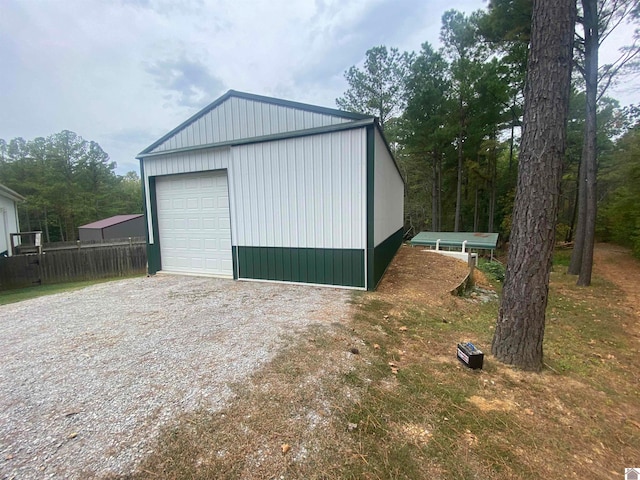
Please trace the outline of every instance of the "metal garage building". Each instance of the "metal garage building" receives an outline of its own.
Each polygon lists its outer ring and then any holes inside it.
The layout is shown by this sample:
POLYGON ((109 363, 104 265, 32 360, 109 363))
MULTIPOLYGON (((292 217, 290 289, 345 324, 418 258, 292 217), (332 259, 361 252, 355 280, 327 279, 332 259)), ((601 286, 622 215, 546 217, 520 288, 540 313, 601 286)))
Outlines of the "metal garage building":
POLYGON ((147 220, 149 273, 161 271, 224 276, 231 278, 324 284, 373 290, 402 242, 404 181, 374 117, 245 93, 232 90, 139 153, 145 196, 145 211, 147 220))

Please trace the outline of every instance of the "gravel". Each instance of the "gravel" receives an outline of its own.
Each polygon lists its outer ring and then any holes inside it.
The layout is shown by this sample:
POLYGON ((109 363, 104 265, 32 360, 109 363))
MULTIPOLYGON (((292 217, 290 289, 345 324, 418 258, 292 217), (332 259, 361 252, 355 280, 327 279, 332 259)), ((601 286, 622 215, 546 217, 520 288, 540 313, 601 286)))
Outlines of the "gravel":
POLYGON ((233 397, 231 385, 244 380, 311 324, 341 321, 348 313, 348 292, 337 289, 181 276, 159 275, 99 284, 80 290, 48 296, 0 307, 0 479, 70 478, 75 479, 129 473, 149 451, 162 426, 170 424, 180 414, 202 408, 217 410, 224 408, 233 397))

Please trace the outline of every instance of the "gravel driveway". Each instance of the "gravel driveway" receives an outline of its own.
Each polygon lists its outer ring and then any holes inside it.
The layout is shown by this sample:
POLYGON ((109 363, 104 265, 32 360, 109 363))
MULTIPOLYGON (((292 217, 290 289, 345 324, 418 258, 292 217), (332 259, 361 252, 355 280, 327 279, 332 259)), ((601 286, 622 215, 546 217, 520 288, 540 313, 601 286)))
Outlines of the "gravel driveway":
POLYGON ((275 355, 284 344, 311 324, 338 321, 348 315, 348 292, 336 289, 179 276, 160 275, 100 284, 81 290, 54 295, 0 307, 0 479, 83 478, 130 472, 138 461, 147 453, 161 426, 171 422, 180 413, 202 407, 214 410, 223 408, 232 397, 231 384, 242 381, 275 355))

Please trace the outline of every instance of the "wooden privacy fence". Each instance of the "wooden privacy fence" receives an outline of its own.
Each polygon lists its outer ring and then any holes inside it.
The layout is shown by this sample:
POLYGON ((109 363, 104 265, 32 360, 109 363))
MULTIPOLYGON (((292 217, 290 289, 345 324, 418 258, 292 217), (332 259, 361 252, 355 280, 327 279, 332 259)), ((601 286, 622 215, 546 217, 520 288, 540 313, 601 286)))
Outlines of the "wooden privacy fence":
POLYGON ((20 255, 9 257, 0 257, 0 290, 5 290, 43 284, 49 284, 142 274, 146 272, 146 245, 141 243, 122 244, 95 246, 91 248, 73 248, 49 251, 42 254, 20 255))

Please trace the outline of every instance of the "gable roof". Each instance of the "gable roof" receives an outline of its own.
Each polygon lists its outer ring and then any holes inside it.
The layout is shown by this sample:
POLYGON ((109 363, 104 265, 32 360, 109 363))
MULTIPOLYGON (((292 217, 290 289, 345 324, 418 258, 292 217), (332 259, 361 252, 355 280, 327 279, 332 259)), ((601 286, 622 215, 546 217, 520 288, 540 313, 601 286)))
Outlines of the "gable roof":
POLYGON ((198 146, 223 144, 244 139, 264 137, 275 134, 280 135, 291 132, 332 126, 365 120, 374 120, 372 116, 286 100, 230 90, 229 91, 143 150, 137 157, 141 158, 151 153, 163 153, 198 146), (235 109, 247 116, 260 117, 262 122, 246 122, 238 118, 231 118, 235 109), (272 120, 283 125, 267 125, 272 120))
POLYGON ((127 215, 118 215, 83 225, 78 228, 97 229, 101 229, 122 223, 137 218, 143 217, 143 214, 131 214, 127 215))
POLYGON ((16 192, 5 186, 1 184, 0 185, 0 195, 1 195, 14 201, 24 201, 27 199, 26 198, 16 192))

